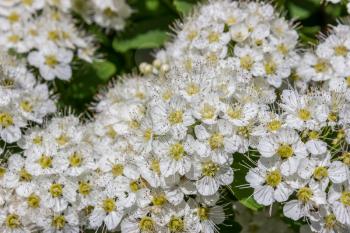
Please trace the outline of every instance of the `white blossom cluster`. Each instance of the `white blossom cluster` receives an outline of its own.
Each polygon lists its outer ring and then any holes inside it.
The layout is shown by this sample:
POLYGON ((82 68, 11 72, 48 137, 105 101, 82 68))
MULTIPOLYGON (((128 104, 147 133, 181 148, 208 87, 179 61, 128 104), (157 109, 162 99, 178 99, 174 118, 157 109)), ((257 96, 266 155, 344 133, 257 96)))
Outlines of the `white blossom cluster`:
POLYGON ((100 26, 107 29, 112 29, 118 31, 123 30, 126 25, 126 19, 129 18, 133 11, 132 10, 125 0, 102 0, 104 1, 98 0, 73 0, 73 10, 80 14, 84 18, 87 23, 95 23, 100 26))
POLYGON ((301 63, 296 70, 296 79, 297 85, 304 86, 310 85, 310 81, 313 84, 323 82, 326 87, 333 91, 345 94, 345 99, 350 100, 350 94, 349 90, 350 84, 350 72, 348 68, 350 64, 350 26, 342 24, 333 27, 329 36, 324 39, 315 49, 316 50, 306 52, 301 59, 301 63))
POLYGON ((71 0, 60 1, 54 0, 4 0, 0 2, 0 47, 5 49, 12 50, 27 57, 28 63, 39 70, 41 76, 46 80, 52 80, 56 78, 64 80, 69 80, 72 75, 72 70, 71 66, 75 55, 88 62, 92 62, 95 50, 94 39, 76 26, 71 14, 67 11, 71 8, 71 0))
POLYGON ((260 126, 263 132, 255 148, 260 155, 259 159, 246 176, 247 181, 254 190, 253 197, 261 205, 270 206, 274 203, 283 203, 283 212, 285 216, 294 220, 298 220, 307 218, 315 232, 349 232, 350 228, 350 169, 348 145, 350 141, 349 126, 349 119, 350 104, 345 98, 344 94, 336 93, 325 89, 311 91, 305 94, 300 94, 294 90, 284 90, 281 95, 281 99, 273 113, 269 110, 259 112, 260 118, 268 124, 260 126))
POLYGON ((183 22, 176 25, 176 36, 172 42, 166 46, 165 51, 160 51, 157 55, 158 60, 155 63, 168 64, 176 64, 184 67, 184 72, 191 69, 198 63, 202 64, 206 63, 208 67, 225 67, 230 68, 237 81, 244 83, 249 82, 252 78, 263 77, 271 85, 278 88, 287 77, 291 74, 291 70, 298 60, 297 49, 298 35, 291 23, 280 16, 274 9, 272 5, 260 2, 220 0, 218 1, 212 1, 208 4, 198 8, 193 15, 187 18, 183 22))
POLYGON ((19 140, 22 136, 21 129, 27 127, 29 122, 42 123, 45 116, 56 111, 55 103, 50 99, 50 95, 47 84, 37 82, 32 73, 27 70, 24 64, 3 52, 0 55, 0 141, 3 141, 7 143, 13 143, 19 140))

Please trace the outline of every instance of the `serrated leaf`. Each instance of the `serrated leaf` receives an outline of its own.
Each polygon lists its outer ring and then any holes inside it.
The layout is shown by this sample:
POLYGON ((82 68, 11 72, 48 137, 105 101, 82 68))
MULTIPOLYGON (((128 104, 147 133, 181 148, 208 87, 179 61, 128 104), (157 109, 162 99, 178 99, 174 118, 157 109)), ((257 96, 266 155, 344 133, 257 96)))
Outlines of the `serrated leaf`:
POLYGON ((117 51, 122 53, 127 51, 131 49, 143 49, 158 48, 162 46, 166 41, 168 38, 166 31, 157 30, 153 30, 147 32, 143 34, 137 35, 135 37, 128 39, 120 40, 116 38, 113 42, 113 48, 117 51))
POLYGON ((94 61, 93 66, 97 75, 101 80, 106 81, 112 77, 116 72, 116 66, 112 63, 108 61, 94 61))
POLYGON ((174 0, 173 4, 174 4, 175 7, 178 12, 185 15, 189 12, 190 12, 193 6, 193 4, 183 0, 174 0))

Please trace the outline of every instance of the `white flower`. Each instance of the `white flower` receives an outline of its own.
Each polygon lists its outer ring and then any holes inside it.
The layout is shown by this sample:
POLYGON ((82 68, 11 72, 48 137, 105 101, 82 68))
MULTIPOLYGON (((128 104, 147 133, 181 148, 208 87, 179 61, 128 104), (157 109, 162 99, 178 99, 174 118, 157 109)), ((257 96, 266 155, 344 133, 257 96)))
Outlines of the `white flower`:
POLYGON ((72 61, 73 55, 71 51, 56 47, 55 45, 49 45, 42 47, 39 51, 35 51, 31 52, 28 56, 28 62, 32 65, 38 68, 42 77, 47 80, 52 80, 56 77, 63 80, 67 80, 71 78, 72 74, 71 66, 68 64, 72 61))
POLYGON ((349 185, 347 184, 343 184, 338 185, 333 185, 330 189, 329 193, 328 194, 328 200, 331 206, 333 212, 336 218, 340 223, 345 224, 349 226, 350 224, 350 194, 349 185))

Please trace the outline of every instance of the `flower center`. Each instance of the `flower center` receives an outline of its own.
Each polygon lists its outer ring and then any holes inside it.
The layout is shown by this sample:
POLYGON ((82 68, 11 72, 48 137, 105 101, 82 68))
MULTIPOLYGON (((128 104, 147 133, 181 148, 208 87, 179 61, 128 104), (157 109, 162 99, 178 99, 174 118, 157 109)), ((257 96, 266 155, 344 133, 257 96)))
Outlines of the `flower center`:
POLYGON ((185 152, 183 145, 179 143, 174 143, 176 144, 171 145, 170 150, 170 155, 173 159, 177 161, 181 159, 184 156, 185 152))
POLYGON ((283 55, 287 55, 289 50, 288 51, 288 47, 284 44, 282 43, 278 45, 277 46, 277 50, 283 55))
POLYGON ((210 32, 208 36, 208 39, 209 43, 215 43, 220 41, 220 37, 218 33, 214 32, 210 32))
POLYGON ((121 176, 123 174, 124 170, 124 166, 121 164, 114 164, 112 168, 112 174, 117 177, 117 176, 121 176))
POLYGON ((69 137, 67 135, 63 134, 61 134, 57 139, 56 137, 56 142, 61 146, 62 146, 68 143, 69 141, 69 137))
POLYGON ((11 23, 15 23, 19 21, 20 19, 20 15, 16 12, 14 11, 10 13, 7 17, 8 21, 11 23))
POLYGON ((265 62, 264 69, 265 67, 265 71, 267 75, 271 75, 275 74, 276 70, 277 70, 277 66, 275 62, 271 61, 270 61, 266 63, 265 62))
POLYGON ((313 197, 313 193, 311 189, 307 187, 304 187, 299 189, 296 195, 299 201, 306 202, 307 202, 313 197))
POLYGON ((267 124, 267 127, 268 131, 273 132, 279 130, 281 127, 282 126, 281 121, 280 121, 276 119, 271 121, 267 124))
POLYGON ((342 204, 348 207, 350 207, 350 192, 343 192, 341 196, 340 200, 342 204))
POLYGON ((79 184, 78 191, 81 195, 86 196, 90 194, 92 189, 92 187, 89 183, 85 182, 80 182, 79 184))
POLYGON ((144 136, 145 141, 149 141, 152 137, 152 130, 153 129, 149 128, 145 130, 144 133, 143 138, 144 136))
POLYGON ((157 194, 159 195, 155 195, 152 200, 152 204, 155 206, 162 206, 167 203, 167 200, 164 194, 157 194))
POLYGON ((139 229, 140 229, 142 233, 144 232, 146 233, 150 232, 148 233, 154 232, 155 224, 151 217, 146 217, 148 216, 141 218, 140 222, 139 223, 139 229))
POLYGON ((77 167, 81 166, 83 159, 82 155, 76 152, 74 152, 69 158, 69 162, 71 167, 77 167))
POLYGON ((221 148, 224 144, 224 136, 217 132, 217 133, 212 134, 210 138, 209 139, 209 144, 212 150, 215 150, 221 148))
POLYGON ((170 112, 168 119, 169 121, 172 125, 182 123, 183 121, 183 113, 184 112, 178 110, 170 112))
POLYGON ((27 199, 27 203, 29 207, 34 208, 38 208, 40 205, 40 201, 41 201, 40 197, 34 194, 31 194, 27 199))
POLYGON ((140 189, 138 181, 134 181, 130 182, 129 186, 131 191, 134 192, 136 192, 140 189))
POLYGON ((281 182, 282 180, 282 176, 280 172, 281 171, 276 170, 274 171, 268 172, 266 175, 265 180, 268 185, 273 187, 277 187, 281 182))
POLYGON ((346 47, 343 45, 338 45, 340 46, 336 46, 334 49, 335 55, 338 56, 346 56, 348 54, 348 50, 347 47, 346 47))
POLYGON ((283 145, 280 145, 277 151, 277 153, 282 159, 286 159, 291 157, 292 156, 294 152, 292 147, 290 145, 286 144, 281 144, 283 145))
POLYGON ((19 175, 20 181, 25 182, 30 182, 32 180, 32 176, 31 174, 27 172, 25 168, 23 168, 19 171, 19 175))
POLYGON ((114 211, 115 207, 116 209, 116 204, 114 200, 110 198, 106 198, 108 199, 103 200, 102 206, 105 212, 109 213, 113 211, 114 211))
POLYGON ((22 3, 27 6, 31 6, 33 4, 33 0, 22 0, 22 3))
POLYGON ((342 156, 341 157, 342 160, 344 164, 348 165, 349 167, 350 165, 350 152, 344 152, 342 156))
POLYGON ((204 104, 204 105, 201 111, 201 116, 205 119, 212 119, 215 115, 215 107, 211 106, 213 105, 208 104, 204 104))
POLYGON ((6 172, 6 168, 2 167, 0 167, 0 178, 4 176, 6 172))
POLYGON ((61 197, 63 193, 63 186, 61 184, 55 183, 57 184, 52 184, 49 191, 50 191, 51 194, 53 198, 61 197))
POLYGON ((188 41, 192 41, 193 40, 197 37, 198 33, 197 31, 193 30, 188 32, 186 37, 188 41))
POLYGON ((154 158, 151 162, 150 167, 152 171, 158 174, 160 174, 160 164, 159 160, 155 159, 154 158))
POLYGON ((51 167, 52 167, 52 158, 51 156, 47 156, 43 154, 39 159, 38 162, 42 169, 47 169, 51 167))
POLYGON ((33 138, 32 142, 37 145, 41 145, 43 140, 43 138, 41 136, 37 136, 33 138))
POLYGON ((200 220, 203 221, 208 220, 209 216, 209 210, 208 208, 200 207, 198 208, 197 209, 197 214, 200 220))
POLYGON ((9 78, 4 78, 6 79, 2 79, 0 82, 0 85, 4 87, 10 88, 10 87, 14 86, 15 82, 14 80, 9 78))
POLYGON ((28 101, 22 101, 20 104, 21 109, 26 112, 32 112, 33 110, 33 105, 28 101))
POLYGON ((248 55, 246 55, 240 58, 240 66, 241 68, 249 71, 249 69, 250 71, 253 65, 253 59, 248 55))
POLYGON ((315 131, 311 131, 308 133, 308 137, 313 140, 314 140, 318 139, 320 135, 319 136, 319 132, 315 131))
POLYGON ((309 110, 302 108, 304 109, 300 109, 298 113, 298 117, 302 120, 305 121, 310 120, 311 116, 311 114, 309 110))
POLYGON ((58 230, 62 230, 64 227, 66 223, 66 220, 64 216, 62 215, 56 215, 58 216, 53 216, 52 222, 52 226, 56 229, 58 230))
POLYGON ((4 112, 0 112, 0 125, 5 128, 9 127, 10 126, 14 125, 14 120, 12 116, 8 113, 4 112))
POLYGON ((200 90, 198 85, 194 83, 189 83, 186 88, 186 91, 189 96, 192 96, 198 94, 200 90))
POLYGON ((48 67, 53 68, 54 68, 58 65, 58 61, 56 56, 54 55, 49 55, 45 56, 45 63, 48 67))
POLYGON ((324 218, 325 226, 328 229, 333 229, 334 225, 335 227, 336 221, 337 223, 336 216, 334 214, 330 214, 328 215, 324 218))
POLYGON ((217 173, 219 171, 220 167, 219 165, 211 161, 209 161, 202 164, 202 174, 205 176, 210 177, 214 177, 217 173))
POLYGON ((20 219, 18 215, 14 214, 11 214, 7 216, 5 222, 6 222, 6 226, 9 228, 14 229, 19 228, 21 225, 20 219))
POLYGON ((230 107, 231 108, 229 108, 227 113, 230 118, 233 119, 238 119, 242 118, 243 114, 241 109, 234 109, 230 107))
POLYGON ((314 178, 317 180, 321 180, 326 177, 328 176, 328 171, 326 167, 320 166, 316 168, 315 169, 313 173, 314 178))
POLYGON ((321 60, 319 61, 314 66, 314 70, 315 68, 316 73, 322 73, 328 70, 328 66, 326 62, 321 60))
POLYGON ((169 222, 168 224, 168 228, 171 233, 182 232, 184 229, 184 222, 181 218, 173 217, 172 217, 169 222))
POLYGON ((328 120, 332 122, 336 122, 338 119, 338 114, 335 112, 330 112, 328 116, 328 120))

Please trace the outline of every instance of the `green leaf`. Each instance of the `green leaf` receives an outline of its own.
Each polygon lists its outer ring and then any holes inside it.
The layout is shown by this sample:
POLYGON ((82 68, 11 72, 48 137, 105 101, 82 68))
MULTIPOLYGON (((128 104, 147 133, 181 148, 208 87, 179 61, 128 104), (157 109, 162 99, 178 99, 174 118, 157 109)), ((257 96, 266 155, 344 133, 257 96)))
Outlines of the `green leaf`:
POLYGON ((233 168, 235 171, 234 175, 235 177, 234 181, 232 184, 231 188, 235 197, 244 205, 254 211, 256 211, 263 207, 257 203, 255 201, 252 197, 253 191, 253 189, 244 187, 241 186, 247 185, 247 181, 245 180, 245 176, 246 176, 249 170, 246 166, 255 166, 252 164, 252 160, 256 160, 258 156, 254 156, 248 157, 248 155, 237 153, 233 154, 234 159, 233 168))
POLYGON ((291 2, 290 1, 289 8, 290 13, 292 17, 292 18, 296 18, 301 20, 304 19, 308 18, 312 14, 311 10, 304 8, 295 4, 291 2))
POLYGON ((112 63, 108 61, 94 61, 93 66, 97 75, 101 80, 106 81, 110 79, 116 72, 116 66, 112 63))
POLYGON ((183 0, 174 0, 173 4, 174 4, 175 7, 178 12, 185 15, 190 12, 193 6, 193 4, 185 1, 183 0))
POLYGON ((257 211, 262 208, 263 208, 263 206, 259 204, 255 201, 253 197, 249 197, 247 198, 241 199, 240 202, 242 204, 248 208, 252 210, 257 211))
POLYGON ((114 38, 113 44, 113 48, 117 51, 122 53, 127 51, 131 49, 143 49, 158 48, 162 46, 166 41, 168 38, 166 31, 156 30, 152 30, 140 35, 137 35, 133 38, 123 40, 115 39, 114 38))

